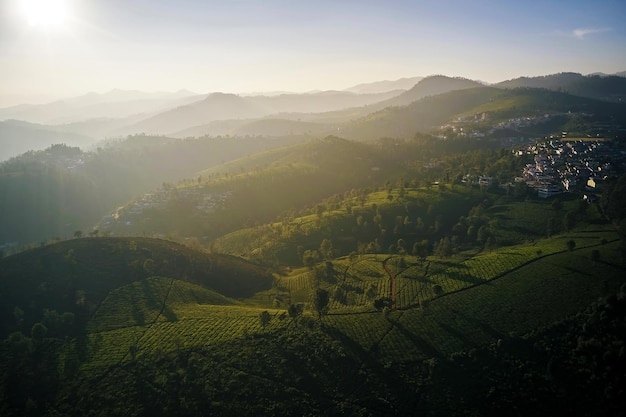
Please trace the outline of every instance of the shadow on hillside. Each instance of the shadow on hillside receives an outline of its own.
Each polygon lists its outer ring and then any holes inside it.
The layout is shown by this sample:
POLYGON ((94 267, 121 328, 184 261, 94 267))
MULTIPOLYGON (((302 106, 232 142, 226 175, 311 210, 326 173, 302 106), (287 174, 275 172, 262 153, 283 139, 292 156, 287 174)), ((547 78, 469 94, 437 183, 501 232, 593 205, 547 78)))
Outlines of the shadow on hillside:
POLYGON ((472 343, 465 333, 464 333, 449 325, 444 323, 438 323, 441 328, 446 332, 456 339, 462 342, 463 346, 467 347, 472 346, 472 343))
POLYGON ((145 315, 143 309, 141 308, 141 304, 137 298, 134 292, 131 292, 131 314, 133 319, 137 325, 144 325, 146 321, 145 320, 145 315))
POLYGON ((395 326, 402 335, 408 339, 422 352, 427 356, 430 357, 440 358, 442 356, 440 351, 425 340, 421 338, 404 327, 400 322, 397 321, 393 323, 395 326))
POLYGON ((372 348, 369 352, 366 350, 357 342, 340 330, 332 326, 324 325, 322 328, 328 335, 337 340, 345 347, 358 357, 360 361, 367 364, 372 367, 376 368, 378 366, 372 355, 377 355, 376 349, 372 348))
POLYGON ((626 266, 623 264, 614 263, 604 260, 601 259, 596 261, 597 263, 601 263, 609 267, 610 267, 622 270, 626 270, 626 266))
MULTIPOLYGON (((457 281, 461 281, 472 285, 477 284, 484 282, 484 280, 473 276, 468 273, 465 273, 461 271, 451 271, 449 270, 444 272, 449 278, 457 281)), ((468 269, 467 267, 463 269, 468 269)))
POLYGON ((529 236, 533 236, 538 235, 536 231, 524 226, 514 225, 515 226, 504 227, 507 229, 513 232, 524 235, 529 236))
POLYGON ((474 317, 464 314, 460 311, 456 313, 462 317, 462 319, 470 323, 479 328, 486 334, 487 334, 495 339, 500 339, 506 337, 506 335, 498 331, 493 328, 486 322, 478 319, 474 317))
POLYGON ((153 287, 149 284, 147 279, 143 279, 139 282, 141 283, 142 291, 146 298, 146 305, 149 309, 154 310, 160 310, 163 304, 162 301, 156 299, 155 291, 153 287))
POLYGON ((503 213, 511 211, 510 207, 504 206, 492 206, 494 207, 490 207, 487 211, 488 213, 495 214, 503 213))
POLYGON ((569 266, 562 266, 563 268, 564 269, 573 273, 582 275, 587 276, 591 276, 594 275, 589 273, 589 272, 576 268, 569 266))
POLYGON ((173 310, 166 305, 162 309, 161 313, 166 319, 169 322, 175 322, 179 320, 173 310))

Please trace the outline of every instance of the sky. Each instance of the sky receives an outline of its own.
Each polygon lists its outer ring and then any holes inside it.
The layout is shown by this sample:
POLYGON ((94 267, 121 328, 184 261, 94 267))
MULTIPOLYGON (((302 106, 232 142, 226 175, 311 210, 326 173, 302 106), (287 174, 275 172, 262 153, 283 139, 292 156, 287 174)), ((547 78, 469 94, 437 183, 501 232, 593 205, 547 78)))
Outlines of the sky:
POLYGON ((187 89, 197 93, 224 92, 243 94, 252 92, 344 89, 360 83, 439 74, 496 82, 523 76, 545 75, 559 72, 612 73, 626 70, 626 1, 534 0, 386 0, 382 1, 302 0, 169 0, 0 0, 0 107, 21 103, 36 103, 93 92, 103 93, 115 89, 152 91, 173 91, 187 89))

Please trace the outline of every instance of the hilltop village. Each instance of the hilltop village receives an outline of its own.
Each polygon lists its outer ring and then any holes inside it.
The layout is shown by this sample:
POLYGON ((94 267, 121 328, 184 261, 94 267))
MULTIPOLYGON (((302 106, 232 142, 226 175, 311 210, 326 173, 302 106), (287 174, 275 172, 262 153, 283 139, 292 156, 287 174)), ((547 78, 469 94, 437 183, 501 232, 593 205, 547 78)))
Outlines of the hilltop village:
POLYGON ((603 181, 626 172, 626 148, 622 142, 585 139, 550 139, 517 151, 517 155, 530 154, 534 155, 534 164, 526 164, 521 177, 517 177, 516 181, 524 181, 530 187, 537 190, 538 197, 546 198, 567 192, 579 191, 583 193, 583 197, 593 203, 597 198, 595 194, 602 191, 603 181))

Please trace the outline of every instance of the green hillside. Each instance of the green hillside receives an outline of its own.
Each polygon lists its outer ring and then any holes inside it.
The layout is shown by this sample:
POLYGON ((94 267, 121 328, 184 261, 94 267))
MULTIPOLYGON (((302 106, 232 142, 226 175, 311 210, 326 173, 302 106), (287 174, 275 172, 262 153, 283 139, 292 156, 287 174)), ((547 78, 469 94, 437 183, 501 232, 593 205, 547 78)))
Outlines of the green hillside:
POLYGON ((43 151, 31 152, 0 163, 0 248, 6 244, 23 246, 56 238, 66 238, 81 230, 86 232, 106 213, 143 193, 169 182, 192 176, 198 171, 257 152, 284 146, 293 143, 293 138, 204 138, 189 140, 174 139, 155 136, 135 135, 88 152, 62 145, 54 145, 43 151))
MULTIPOLYGON (((597 204, 581 198, 584 182, 569 193, 542 200, 528 184, 513 180, 536 154, 499 148, 494 142, 460 135, 446 139, 420 134, 404 139, 385 138, 369 144, 333 137, 260 153, 225 163, 149 193, 105 218, 93 235, 42 246, 0 259, 0 410, 2 416, 217 415, 235 416, 348 415, 385 416, 427 414, 438 416, 501 415, 516 409, 521 414, 614 415, 621 405, 625 300, 622 180, 608 180, 597 204), (137 237, 143 234, 175 237, 207 252, 162 239, 137 237), (477 180, 486 174, 492 181, 477 180)), ((477 100, 466 117, 478 109, 494 120, 507 120, 517 107, 530 111, 540 95, 549 109, 560 107, 563 94, 526 90, 504 91, 482 88, 493 100, 477 100)), ((570 159, 613 171, 600 154, 585 153, 570 159)), ((601 145, 590 142, 577 146, 581 151, 601 145)), ((468 102, 476 99, 471 90, 463 90, 468 102)), ((577 112, 588 100, 571 104, 577 112)), ((616 151, 610 161, 619 164, 616 151)))
MULTIPOLYGON (((427 229, 414 237, 408 228, 393 237, 411 242, 443 232, 460 218, 489 224, 504 245, 489 249, 476 242, 465 242, 451 254, 434 249, 425 256, 402 253, 399 241, 395 253, 374 249, 340 256, 323 245, 330 259, 284 271, 276 278, 256 266, 230 256, 201 253, 171 242, 144 238, 81 238, 41 247, 0 260, 4 333, 0 386, 3 415, 22 415, 29 404, 47 412, 38 415, 112 415, 119 410, 139 416, 162 413, 185 414, 210 410, 221 415, 290 415, 294 413, 333 414, 366 412, 377 415, 408 413, 415 407, 411 392, 428 392, 421 405, 437 410, 433 415, 448 415, 472 393, 483 401, 472 400, 472 410, 490 411, 506 398, 486 395, 493 384, 515 384, 515 366, 530 367, 543 385, 545 374, 534 371, 536 365, 546 367, 542 357, 529 359, 523 347, 534 342, 552 347, 556 336, 534 331, 559 325, 574 329, 557 336, 569 340, 582 332, 572 317, 599 298, 618 293, 624 282, 618 234, 591 209, 580 215, 576 228, 546 237, 538 218, 577 208, 578 201, 565 199, 559 208, 549 202, 516 200, 494 192, 458 186, 369 193, 361 206, 356 195, 353 209, 355 216, 380 216, 380 224, 395 219, 395 210, 416 209, 431 225, 428 206, 421 208, 418 201, 429 202, 443 229, 427 229), (451 383, 455 376, 472 380, 463 369, 452 371, 455 363, 472 361, 504 360, 507 374, 474 377, 479 385, 451 383), (443 383, 452 400, 444 404, 436 386, 443 383), (320 291, 328 293, 328 302, 318 311, 317 295, 320 291)), ((322 236, 325 230, 344 230, 330 241, 339 251, 348 230, 340 225, 348 213, 333 209, 309 216, 308 224, 296 217, 304 236, 322 236)), ((552 361, 560 367, 559 382, 571 379, 570 357, 584 352, 553 351, 552 361)), ((520 395, 534 395, 533 387, 524 385, 520 395)), ((609 382, 602 378, 596 385, 584 385, 604 389, 609 382)), ((352 217, 357 235, 361 226, 352 217)))
POLYGON ((497 86, 501 88, 518 88, 522 87, 539 88, 566 92, 573 95, 608 101, 619 102, 626 94, 626 80, 624 77, 612 75, 605 76, 595 75, 590 75, 584 76, 577 73, 561 73, 544 76, 534 77, 522 77, 498 83, 497 86))
MULTIPOLYGON (((90 317, 111 291, 117 288, 154 275, 184 280, 216 291, 226 296, 244 298, 271 286, 274 278, 266 270, 234 257, 197 252, 185 246, 168 241, 137 237, 133 238, 82 238, 57 243, 17 254, 0 260, 0 285, 2 336, 19 329, 27 334, 34 323, 45 320, 46 311, 59 315, 70 313, 83 323, 90 317)), ((74 333, 70 327, 67 332, 74 333)))
MULTIPOLYGON (((480 87, 453 91, 435 96, 427 97, 402 107, 390 107, 349 123, 341 131, 342 135, 349 138, 374 139, 387 136, 405 138, 411 137, 417 132, 427 132, 458 119, 474 118, 486 112, 489 126, 514 118, 543 116, 547 114, 584 113, 589 118, 588 123, 599 122, 624 124, 624 105, 620 103, 610 103, 549 90, 526 88, 508 90, 491 87, 480 87)), ((552 130, 544 133, 550 134, 552 130)))
MULTIPOLYGON (((144 278, 113 288, 97 307, 81 333, 71 338, 55 336, 52 326, 33 325, 32 338, 15 332, 1 344, 3 378, 0 382, 3 415, 19 415, 28 401, 60 416, 78 412, 93 415, 129 414, 139 416, 165 413, 179 415, 210 410, 221 415, 289 415, 303 411, 316 414, 366 411, 378 415, 395 415, 396 411, 409 412, 415 407, 411 392, 430 392, 420 403, 438 415, 447 415, 457 407, 469 407, 463 398, 475 392, 470 410, 489 411, 505 398, 519 406, 534 407, 510 397, 494 398, 486 395, 492 384, 515 384, 516 373, 510 364, 492 369, 486 365, 495 358, 534 370, 536 361, 545 368, 543 346, 552 346, 555 336, 554 324, 571 329, 557 337, 590 339, 591 326, 582 334, 578 323, 592 316, 570 319, 599 298, 618 292, 624 282, 622 266, 613 262, 619 251, 619 242, 601 242, 614 237, 612 230, 580 230, 538 242, 526 257, 524 245, 466 259, 429 257, 425 264, 406 256, 406 266, 391 264, 399 279, 399 294, 411 290, 419 301, 393 311, 379 312, 372 308, 368 291, 374 282, 380 295, 389 288, 381 257, 370 255, 335 262, 337 271, 347 271, 333 284, 345 291, 346 305, 333 296, 327 312, 319 321, 312 318, 312 299, 306 296, 317 286, 312 276, 307 284, 296 275, 280 278, 278 288, 289 288, 294 301, 306 304, 304 316, 297 317, 283 309, 258 307, 230 299, 189 282, 163 277, 144 278), (444 272, 462 268, 467 271, 460 287, 446 287, 439 277, 444 272), (479 361, 485 369, 473 379, 479 385, 452 383, 453 374, 471 381, 464 368, 479 361), (453 396, 445 406, 436 391, 443 389, 453 396), (579 242, 573 252, 565 249, 566 238, 579 242), (600 261, 591 262, 592 251, 600 249, 600 261), (442 295, 431 291, 438 282, 445 289, 442 295), (431 288, 428 298, 418 288, 421 284, 431 288), (537 357, 525 355, 534 342, 537 357), (457 363, 465 364, 460 370, 451 371, 457 363), (302 299, 298 300, 298 288, 303 288, 302 299), (358 309, 348 304, 360 304, 366 309, 358 309)), ((551 350, 551 359, 561 372, 551 377, 569 389, 569 356, 585 353, 551 350)), ((536 394, 531 386, 522 385, 520 395, 536 394)), ((528 370, 543 384, 547 375, 528 370)), ((592 389, 588 401, 598 397, 592 389)), ((322 289, 330 284, 322 279, 322 289)))
POLYGON ((121 211, 119 220, 107 225, 99 225, 102 231, 120 234, 172 235, 185 237, 192 236, 199 238, 205 243, 219 236, 248 226, 273 220, 280 215, 305 209, 314 205, 320 200, 354 188, 360 188, 398 174, 402 168, 391 161, 377 149, 364 144, 335 137, 326 138, 249 156, 198 173, 198 180, 180 183, 175 189, 160 189, 145 203, 151 207, 145 209, 133 203, 121 211), (132 206, 137 206, 138 215, 133 213, 132 206), (216 201, 208 207, 206 201, 216 201))

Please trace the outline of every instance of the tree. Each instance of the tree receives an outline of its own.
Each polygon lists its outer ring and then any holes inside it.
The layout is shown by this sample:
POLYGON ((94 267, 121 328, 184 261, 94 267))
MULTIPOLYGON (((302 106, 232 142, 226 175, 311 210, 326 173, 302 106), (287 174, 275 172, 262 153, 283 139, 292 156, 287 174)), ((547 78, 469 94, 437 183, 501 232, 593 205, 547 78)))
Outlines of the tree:
POLYGON ((417 217, 415 223, 415 230, 419 233, 421 233, 424 229, 425 226, 422 218, 421 217, 417 217))
POLYGON ((377 311, 382 311, 385 307, 389 308, 391 304, 391 300, 387 297, 381 297, 383 298, 376 299, 374 302, 374 306, 377 311))
POLYGON ((370 300, 374 298, 378 293, 378 287, 374 284, 370 284, 370 285, 365 293, 365 296, 370 300))
POLYGON ((303 255, 303 264, 309 268, 312 269, 319 259, 319 255, 318 251, 314 250, 306 250, 303 255))
POLYGON ((575 226, 576 222, 576 213, 572 211, 569 211, 565 213, 563 223, 566 231, 569 231, 575 226))
POLYGON ((396 246, 398 253, 402 255, 405 254, 406 254, 406 250, 407 244, 405 240, 401 238, 399 239, 398 240, 396 246))
POLYGON ((594 249, 591 253, 591 259, 594 266, 595 266, 596 262, 600 261, 601 257, 600 255, 600 251, 598 249, 594 249))
POLYGON ((153 275, 155 271, 154 260, 150 258, 149 258, 144 261, 143 266, 144 271, 149 275, 153 275))
POLYGON ((346 292, 341 286, 337 286, 333 294, 333 298, 338 302, 344 305, 348 304, 347 303, 347 297, 346 292))
POLYGON ((429 244, 428 240, 423 240, 420 242, 416 242, 414 243, 412 253, 420 259, 422 266, 424 261, 427 257, 429 253, 429 244))
POLYGON ((332 243, 329 239, 323 239, 320 245, 319 252, 322 258, 325 259, 332 259, 334 254, 333 252, 333 248, 332 243))
POLYGON ((75 231, 73 235, 74 235, 75 238, 81 238, 83 234, 84 233, 80 230, 76 230, 78 231, 75 231))
POLYGON ((437 256, 445 258, 450 257, 452 254, 452 247, 450 239, 446 236, 439 241, 436 252, 437 256))
POLYGON ((301 304, 290 304, 288 308, 288 314, 291 318, 295 320, 297 318, 302 314, 303 310, 303 305, 301 304))
POLYGON ((443 290, 441 286, 437 284, 438 285, 433 286, 433 291, 436 296, 439 296, 443 294, 443 290))
POLYGON ((46 335, 48 330, 44 324, 40 323, 35 323, 31 329, 31 337, 35 340, 42 340, 46 335))
POLYGON ((570 239, 570 240, 566 242, 567 248, 569 251, 573 251, 574 250, 576 246, 576 242, 574 240, 570 239))
POLYGON ((477 241, 481 243, 484 243, 489 235, 489 230, 487 226, 483 225, 478 229, 477 234, 477 241))
POLYGON ((264 328, 268 325, 272 318, 268 311, 265 310, 259 314, 259 318, 261 326, 264 328))
POLYGON ((324 277, 327 282, 331 282, 331 283, 335 282, 335 274, 336 272, 334 268, 334 264, 330 261, 326 261, 325 266, 324 277))
POLYGON ((135 344, 133 344, 129 346, 129 353, 131 357, 132 360, 135 360, 139 349, 138 350, 138 346, 135 344))
POLYGON ((314 307, 318 315, 318 317, 321 321, 322 316, 326 314, 328 310, 328 305, 330 296, 327 290, 318 288, 315 293, 314 302, 314 307))
POLYGON ((324 216, 323 215, 324 211, 326 211, 326 206, 323 204, 317 204, 315 210, 316 210, 316 214, 319 220, 320 219, 324 216))

